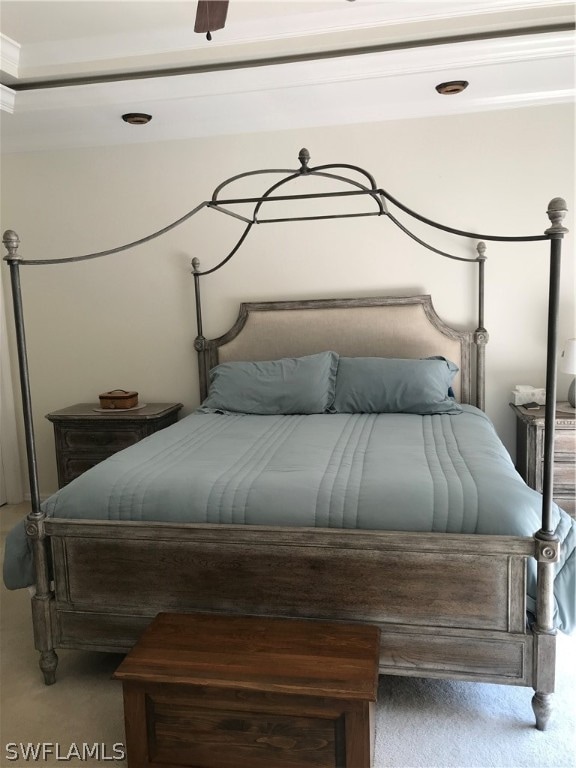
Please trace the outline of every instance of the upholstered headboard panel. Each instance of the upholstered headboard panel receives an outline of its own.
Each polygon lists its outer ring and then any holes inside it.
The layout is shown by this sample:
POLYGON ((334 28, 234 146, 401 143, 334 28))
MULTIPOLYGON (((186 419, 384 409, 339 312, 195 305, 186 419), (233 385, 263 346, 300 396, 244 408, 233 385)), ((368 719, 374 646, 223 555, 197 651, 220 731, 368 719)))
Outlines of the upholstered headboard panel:
POLYGON ((201 370, 201 378, 208 375, 210 368, 221 362, 255 360, 266 360, 306 355, 331 349, 347 357, 368 356, 414 358, 442 355, 456 363, 461 370, 454 382, 454 392, 461 402, 471 402, 471 356, 472 334, 449 328, 437 315, 428 296, 384 297, 376 298, 254 303, 242 304, 237 321, 229 332, 218 338, 205 343, 204 371, 201 370))

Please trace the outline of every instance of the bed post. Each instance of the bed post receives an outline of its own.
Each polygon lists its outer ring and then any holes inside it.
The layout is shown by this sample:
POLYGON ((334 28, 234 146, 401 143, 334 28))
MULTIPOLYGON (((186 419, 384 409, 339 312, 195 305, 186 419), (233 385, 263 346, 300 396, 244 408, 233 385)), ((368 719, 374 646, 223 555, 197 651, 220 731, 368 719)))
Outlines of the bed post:
POLYGON ((476 406, 481 410, 485 411, 485 348, 489 338, 488 333, 484 326, 484 308, 485 304, 484 281, 484 269, 486 258, 486 246, 485 242, 479 241, 476 248, 478 255, 477 259, 479 271, 478 274, 478 326, 474 334, 474 341, 476 348, 476 394, 475 392, 476 406))
POLYGON ((552 711, 551 699, 555 682, 555 643, 553 583, 554 575, 554 564, 559 560, 560 542, 552 527, 553 469, 553 460, 557 375, 556 369, 557 325, 558 314, 562 239, 568 230, 561 224, 568 209, 563 198, 554 198, 549 204, 547 212, 552 225, 545 232, 550 238, 549 296, 548 313, 546 379, 546 393, 543 476, 542 527, 535 535, 537 567, 537 615, 534 627, 534 695, 532 702, 538 730, 545 730, 552 711))
POLYGON ((35 574, 35 593, 32 599, 32 606, 35 646, 40 652, 39 664, 47 686, 54 683, 58 659, 53 646, 51 619, 51 605, 53 597, 50 587, 46 533, 44 527, 45 516, 40 507, 40 501, 30 388, 19 269, 22 258, 17 252, 20 242, 18 235, 13 230, 7 230, 3 236, 3 242, 8 254, 5 258, 10 268, 11 282, 23 409, 30 493, 31 497, 31 511, 26 518, 26 532, 31 542, 33 551, 35 574))
POLYGON ((208 386, 208 374, 209 370, 206 358, 206 340, 203 334, 200 285, 200 260, 196 257, 192 259, 192 271, 194 278, 196 313, 197 334, 194 342, 194 346, 198 354, 200 397, 201 402, 206 398, 208 386))

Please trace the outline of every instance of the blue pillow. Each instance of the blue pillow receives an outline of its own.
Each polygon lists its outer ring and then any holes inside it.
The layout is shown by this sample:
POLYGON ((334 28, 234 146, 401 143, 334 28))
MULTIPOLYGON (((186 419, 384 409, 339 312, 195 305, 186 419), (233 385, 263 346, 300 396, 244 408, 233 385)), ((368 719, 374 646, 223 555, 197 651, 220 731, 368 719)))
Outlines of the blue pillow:
POLYGON ((459 369, 454 363, 443 358, 413 359, 379 358, 366 357, 352 358, 340 357, 337 371, 335 396, 332 411, 338 413, 410 413, 415 414, 460 413, 463 409, 449 394, 452 382, 459 369))
POLYGON ((220 364, 211 370, 208 395, 200 407, 199 412, 228 412, 267 415, 324 413, 331 407, 334 399, 336 370, 338 365, 338 355, 334 352, 325 352, 303 357, 254 362, 232 362, 220 364))

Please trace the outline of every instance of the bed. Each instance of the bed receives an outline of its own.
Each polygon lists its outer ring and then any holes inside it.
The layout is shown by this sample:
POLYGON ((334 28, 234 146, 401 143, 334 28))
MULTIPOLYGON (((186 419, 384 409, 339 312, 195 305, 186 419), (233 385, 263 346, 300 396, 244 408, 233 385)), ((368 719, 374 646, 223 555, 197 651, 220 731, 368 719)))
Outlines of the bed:
MULTIPOLYGON (((127 652, 158 611, 214 611, 376 623, 381 629, 380 673, 532 686, 537 728, 545 729, 551 713, 556 632, 573 630, 576 524, 552 502, 553 425, 547 432, 543 496, 524 485, 484 412, 484 242, 471 260, 432 249, 441 255, 471 262, 478 271, 479 321, 473 332, 451 329, 438 317, 428 296, 242 303, 237 321, 225 335, 208 340, 203 333, 201 278, 223 267, 242 246, 253 224, 286 221, 261 215, 266 203, 319 198, 318 192, 291 196, 278 189, 296 178, 313 175, 343 183, 348 191, 322 195, 364 195, 372 207, 366 215, 384 215, 428 248, 390 213, 389 202, 434 227, 379 188, 369 173, 350 165, 309 167, 309 154, 303 149, 297 170, 272 171, 282 177, 257 198, 222 198, 222 191, 239 177, 224 182, 191 216, 207 206, 241 219, 247 225, 234 249, 215 267, 202 273, 197 259, 193 264, 202 407, 191 416, 99 464, 40 505, 35 466, 34 442, 18 267, 46 262, 21 260, 16 233, 4 234, 11 271, 31 483, 32 513, 9 537, 5 581, 12 589, 33 584, 33 626, 46 684, 55 682, 57 647, 127 652), (382 377, 397 382, 391 401, 379 402, 382 377), (253 206, 248 218, 230 207, 239 203, 253 206)), ((476 235, 442 227, 459 236, 516 241, 541 240, 550 242, 551 263, 547 392, 555 392, 555 324, 564 202, 556 198, 549 206, 551 225, 545 234, 519 238, 476 235)), ((553 398, 548 398, 547 417, 555 412, 553 398)), ((98 257, 106 252, 68 260, 98 257)))

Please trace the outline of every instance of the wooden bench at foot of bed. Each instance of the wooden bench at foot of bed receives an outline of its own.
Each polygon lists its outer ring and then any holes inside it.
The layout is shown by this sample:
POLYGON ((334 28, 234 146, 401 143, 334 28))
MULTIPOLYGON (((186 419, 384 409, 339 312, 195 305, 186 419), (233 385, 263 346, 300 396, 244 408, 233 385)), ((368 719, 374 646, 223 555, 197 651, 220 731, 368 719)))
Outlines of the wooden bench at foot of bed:
POLYGON ((128 767, 187 766, 250 768, 283 768, 312 766, 328 768, 371 768, 374 744, 374 712, 378 679, 378 630, 374 626, 320 621, 201 614, 163 614, 157 616, 114 674, 123 684, 128 767))

